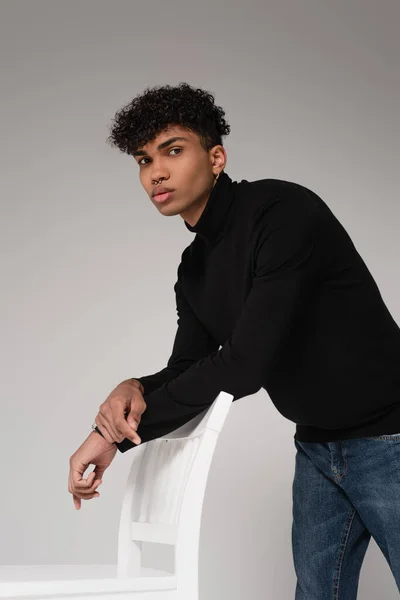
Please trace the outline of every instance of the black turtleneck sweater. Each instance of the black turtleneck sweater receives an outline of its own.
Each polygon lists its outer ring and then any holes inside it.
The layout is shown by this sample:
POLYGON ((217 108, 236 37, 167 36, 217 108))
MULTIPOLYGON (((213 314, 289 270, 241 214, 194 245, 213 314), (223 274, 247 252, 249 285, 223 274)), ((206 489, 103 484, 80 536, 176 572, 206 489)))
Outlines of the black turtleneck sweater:
MULTIPOLYGON (((279 412, 296 424, 295 440, 301 441, 328 441, 400 432, 400 329, 388 310, 373 278, 346 231, 323 200, 314 192, 300 184, 274 179, 235 182, 223 171, 212 191, 196 226, 184 225, 197 235, 183 251, 175 285, 178 325, 171 355, 165 368, 154 374, 135 378, 142 382, 147 406, 137 430, 143 443, 169 433, 209 407, 222 390, 232 395, 234 401, 265 389, 279 412)), ((135 446, 128 438, 116 445, 122 453, 135 446)))

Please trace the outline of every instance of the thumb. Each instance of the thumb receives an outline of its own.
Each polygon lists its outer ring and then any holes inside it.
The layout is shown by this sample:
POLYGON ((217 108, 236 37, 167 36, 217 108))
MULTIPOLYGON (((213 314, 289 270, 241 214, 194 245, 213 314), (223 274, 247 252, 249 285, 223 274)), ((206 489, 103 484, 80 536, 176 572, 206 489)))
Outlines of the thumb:
POLYGON ((139 420, 136 411, 133 410, 132 409, 128 415, 127 420, 128 424, 136 430, 138 426, 139 422, 139 420))
POLYGON ((128 425, 132 427, 136 430, 140 421, 140 415, 138 415, 138 413, 136 403, 134 399, 132 399, 131 402, 129 413, 126 420, 127 420, 128 425))

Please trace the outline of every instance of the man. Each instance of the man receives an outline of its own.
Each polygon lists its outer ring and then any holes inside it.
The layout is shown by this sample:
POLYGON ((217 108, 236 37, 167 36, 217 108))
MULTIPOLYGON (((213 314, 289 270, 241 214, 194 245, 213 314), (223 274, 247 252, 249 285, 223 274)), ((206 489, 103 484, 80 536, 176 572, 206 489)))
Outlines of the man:
POLYGON ((182 84, 149 89, 117 114, 110 138, 113 144, 136 160, 142 185, 158 211, 165 216, 180 215, 195 238, 183 251, 175 285, 178 325, 172 353, 165 368, 155 374, 125 380, 114 389, 99 409, 94 430, 71 458, 70 489, 77 509, 82 499, 95 498, 103 474, 118 449, 123 453, 136 445, 169 433, 204 410, 213 402, 221 390, 231 393, 234 401, 265 388, 280 413, 295 423, 296 468, 293 486, 293 554, 297 577, 296 600, 335 597, 355 599, 362 561, 372 534, 384 553, 400 588, 400 341, 400 329, 388 311, 374 279, 342 226, 319 195, 297 183, 274 179, 235 182, 224 172, 227 156, 220 138, 231 131, 221 108, 215 106, 211 94, 182 84), (97 466, 85 481, 83 474, 90 463, 97 466))

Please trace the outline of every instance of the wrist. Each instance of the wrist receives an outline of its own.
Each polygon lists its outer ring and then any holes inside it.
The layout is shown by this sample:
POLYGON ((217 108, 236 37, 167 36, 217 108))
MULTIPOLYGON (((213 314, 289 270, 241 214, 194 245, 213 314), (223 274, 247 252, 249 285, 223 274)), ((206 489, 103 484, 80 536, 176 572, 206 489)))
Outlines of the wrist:
POLYGON ((134 378, 132 378, 128 380, 129 382, 133 383, 136 387, 140 389, 141 393, 144 394, 144 387, 140 381, 134 378))
POLYGON ((93 427, 92 432, 94 434, 98 434, 103 438, 104 442, 106 442, 109 446, 114 445, 115 445, 115 442, 110 442, 107 440, 106 439, 98 427, 96 426, 97 427, 93 427))

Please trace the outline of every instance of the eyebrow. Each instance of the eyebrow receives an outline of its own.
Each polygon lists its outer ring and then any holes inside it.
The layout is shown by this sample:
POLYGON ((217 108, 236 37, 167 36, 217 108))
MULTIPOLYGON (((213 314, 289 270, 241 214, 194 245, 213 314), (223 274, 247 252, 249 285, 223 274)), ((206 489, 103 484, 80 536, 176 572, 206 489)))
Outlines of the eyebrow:
MULTIPOLYGON (((170 138, 157 146, 157 150, 161 150, 176 141, 181 140, 190 141, 188 138, 179 136, 175 136, 175 137, 170 138)), ((142 150, 138 150, 133 153, 133 156, 140 156, 148 154, 146 152, 142 150)))

